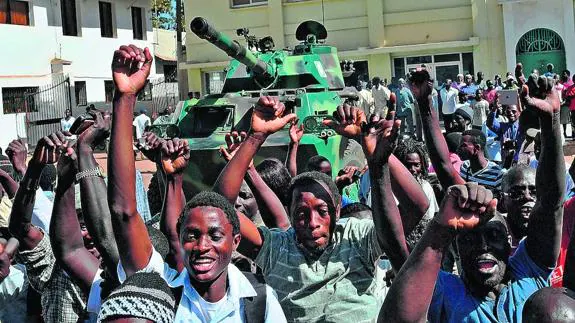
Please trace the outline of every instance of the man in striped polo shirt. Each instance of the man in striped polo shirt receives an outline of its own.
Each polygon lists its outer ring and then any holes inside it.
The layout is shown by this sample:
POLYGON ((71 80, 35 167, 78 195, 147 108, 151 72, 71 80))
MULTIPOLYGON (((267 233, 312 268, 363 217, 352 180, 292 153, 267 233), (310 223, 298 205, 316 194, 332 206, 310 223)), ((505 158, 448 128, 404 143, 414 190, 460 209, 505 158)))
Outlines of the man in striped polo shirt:
POLYGON ((495 191, 499 191, 504 173, 502 168, 494 162, 487 160, 485 155, 486 137, 480 130, 472 129, 463 132, 460 146, 458 152, 459 155, 464 162, 461 167, 460 174, 465 182, 476 182, 489 189, 495 191))

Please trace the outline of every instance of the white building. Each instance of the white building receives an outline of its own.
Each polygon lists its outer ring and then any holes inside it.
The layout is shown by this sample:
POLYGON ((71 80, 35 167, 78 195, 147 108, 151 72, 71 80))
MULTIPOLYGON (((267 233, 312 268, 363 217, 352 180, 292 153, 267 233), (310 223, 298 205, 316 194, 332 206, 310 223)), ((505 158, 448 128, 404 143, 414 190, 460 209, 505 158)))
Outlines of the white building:
MULTIPOLYGON (((150 2, 146 0, 116 0, 112 1, 84 0, 34 0, 22 1, 9 0, 0 2, 0 37, 2 44, 0 67, 0 147, 5 148, 10 141, 18 136, 27 137, 27 124, 31 120, 39 120, 41 124, 51 124, 57 128, 57 119, 63 117, 63 111, 60 103, 63 99, 72 109, 75 116, 82 111, 87 103, 94 103, 98 106, 109 105, 112 98, 113 86, 110 67, 113 51, 123 44, 134 44, 140 47, 148 47, 153 51, 153 36, 151 20, 150 2), (33 96, 32 102, 28 99, 23 99, 25 93, 33 93, 39 91, 43 92, 33 96), (69 81, 62 85, 53 84, 65 81, 64 75, 69 76, 69 81), (17 113, 38 110, 36 113, 17 113), (58 101, 53 99, 59 95, 58 101)), ((28 130, 28 136, 32 141, 34 137, 28 130)), ((155 67, 152 73, 155 78, 155 67)))

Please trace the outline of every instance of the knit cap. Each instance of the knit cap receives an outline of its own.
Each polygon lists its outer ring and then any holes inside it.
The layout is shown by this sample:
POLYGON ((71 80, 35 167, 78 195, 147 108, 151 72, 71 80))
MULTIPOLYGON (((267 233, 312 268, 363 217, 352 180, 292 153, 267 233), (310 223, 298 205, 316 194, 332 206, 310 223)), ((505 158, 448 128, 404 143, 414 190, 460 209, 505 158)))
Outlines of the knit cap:
POLYGON ((175 315, 175 299, 171 290, 163 279, 156 273, 149 273, 139 272, 127 278, 125 282, 111 293, 109 297, 103 303, 98 316, 98 322, 104 322, 109 319, 127 317, 136 317, 150 320, 157 323, 172 323, 175 315))

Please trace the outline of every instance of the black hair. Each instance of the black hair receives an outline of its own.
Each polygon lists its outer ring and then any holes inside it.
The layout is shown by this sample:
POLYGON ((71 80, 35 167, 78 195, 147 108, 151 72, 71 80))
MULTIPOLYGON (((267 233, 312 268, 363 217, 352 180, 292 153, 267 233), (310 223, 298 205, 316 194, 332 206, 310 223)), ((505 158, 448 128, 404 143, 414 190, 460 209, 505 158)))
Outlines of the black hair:
POLYGON ((209 191, 203 191, 194 196, 186 205, 178 221, 177 228, 178 232, 180 232, 181 225, 185 222, 191 210, 197 207, 203 207, 205 206, 217 208, 223 211, 226 217, 232 226, 234 235, 239 234, 240 228, 239 219, 233 205, 225 198, 221 195, 217 193, 209 191))
POLYGON ((424 143, 415 140, 410 138, 408 138, 399 142, 393 154, 404 164, 406 160, 408 155, 414 153, 418 154, 420 158, 422 165, 422 172, 423 178, 427 178, 429 165, 428 160, 428 152, 426 147, 424 143))
MULTIPOLYGON (((367 205, 362 203, 357 202, 355 203, 351 203, 342 208, 340 214, 340 218, 348 218, 355 217, 358 213, 367 211, 371 213, 372 213, 372 209, 367 205)), ((365 219, 368 217, 357 217, 357 218, 361 219, 365 219)), ((370 220, 373 217, 369 217, 370 220)))
POLYGON ((479 145, 482 150, 485 150, 486 142, 486 138, 485 134, 481 131, 477 129, 469 129, 471 130, 466 130, 462 133, 462 137, 465 136, 470 136, 472 140, 472 143, 475 144, 479 145))
POLYGON ((166 237, 161 231, 155 228, 151 225, 146 225, 146 226, 151 243, 154 248, 162 257, 162 259, 166 259, 167 256, 170 250, 168 239, 166 237))
POLYGON ((291 176, 288 169, 286 167, 283 162, 275 158, 265 158, 257 167, 256 165, 256 170, 268 186, 276 195, 280 200, 284 206, 287 206, 287 191, 291 180, 291 176))
POLYGON ((39 180, 39 185, 43 191, 53 191, 57 176, 57 171, 56 167, 52 164, 49 164, 44 167, 39 180))
POLYGON ((320 171, 320 167, 321 163, 326 162, 330 163, 331 166, 331 164, 329 161, 326 157, 319 155, 315 155, 317 156, 313 156, 308 160, 307 167, 307 171, 320 171))
MULTIPOLYGON (((320 182, 326 185, 330 192, 329 192, 333 198, 335 203, 334 207, 338 207, 341 202, 341 196, 337 187, 334 182, 330 177, 323 173, 315 171, 307 172, 298 175, 292 179, 288 191, 287 201, 288 209, 291 205, 293 196, 293 192, 296 188, 300 187, 304 188, 311 184, 318 182, 320 182)), ((332 202, 330 201, 324 201, 327 202, 332 202)), ((335 216, 335 212, 333 215, 335 216)))
POLYGON ((448 147, 449 152, 454 153, 456 153, 460 145, 462 135, 460 134, 462 133, 455 132, 451 132, 453 133, 448 133, 445 135, 445 139, 448 147))

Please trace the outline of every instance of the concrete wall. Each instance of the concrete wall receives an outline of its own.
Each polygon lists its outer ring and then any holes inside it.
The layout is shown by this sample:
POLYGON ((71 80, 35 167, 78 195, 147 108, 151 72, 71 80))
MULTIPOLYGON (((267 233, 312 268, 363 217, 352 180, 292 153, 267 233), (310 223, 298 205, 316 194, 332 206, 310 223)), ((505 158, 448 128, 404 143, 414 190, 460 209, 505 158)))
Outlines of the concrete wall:
MULTIPOLYGON (((70 66, 64 66, 64 72, 70 75, 72 87, 75 81, 86 81, 87 102, 103 102, 105 97, 104 80, 111 80, 110 64, 114 50, 125 44, 134 44, 141 47, 148 47, 153 51, 153 38, 149 0, 111 0, 116 30, 114 38, 102 38, 100 32, 98 0, 76 0, 79 36, 62 36, 60 0, 29 0, 31 26, 0 25, 0 38, 3 42, 2 57, 0 64, 0 87, 16 87, 39 86, 47 84, 51 81, 51 60, 57 58, 71 62, 70 66), (131 10, 132 6, 144 8, 145 20, 145 40, 133 40, 131 10)), ((15 115, 4 115, 0 91, 0 126, 3 130, 0 140, 0 147, 5 147, 9 141, 16 137, 16 128, 24 130, 24 124, 14 122, 15 115), (8 128, 2 127, 8 124, 8 128)), ((74 101, 74 93, 72 88, 72 97, 74 101)), ((155 77, 154 69, 151 76, 155 77)), ((16 119, 23 120, 23 116, 16 119)))

